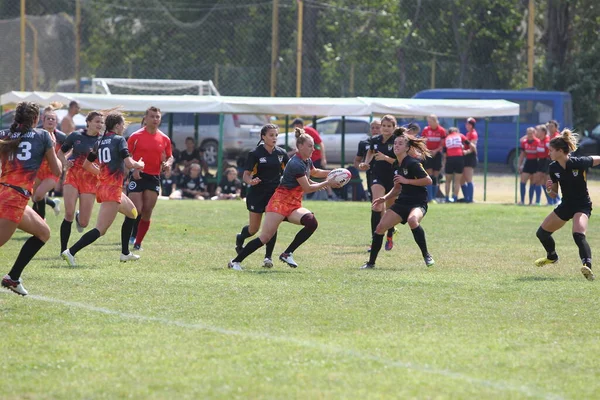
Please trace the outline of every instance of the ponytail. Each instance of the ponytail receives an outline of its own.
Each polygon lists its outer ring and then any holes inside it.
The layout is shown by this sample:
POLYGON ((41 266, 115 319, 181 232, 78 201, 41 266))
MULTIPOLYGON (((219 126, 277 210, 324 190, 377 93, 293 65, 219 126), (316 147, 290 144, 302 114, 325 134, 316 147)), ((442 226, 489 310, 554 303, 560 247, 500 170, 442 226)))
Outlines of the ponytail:
POLYGON ((37 122, 40 110, 39 105, 32 102, 21 102, 17 104, 15 112, 14 120, 10 127, 10 133, 6 139, 0 139, 0 155, 2 156, 13 153, 18 147, 24 134, 32 130, 37 122))
POLYGON ((563 129, 560 135, 554 138, 550 141, 549 146, 553 147, 554 149, 563 151, 565 154, 569 154, 577 149, 578 138, 578 134, 575 133, 568 129, 563 129))

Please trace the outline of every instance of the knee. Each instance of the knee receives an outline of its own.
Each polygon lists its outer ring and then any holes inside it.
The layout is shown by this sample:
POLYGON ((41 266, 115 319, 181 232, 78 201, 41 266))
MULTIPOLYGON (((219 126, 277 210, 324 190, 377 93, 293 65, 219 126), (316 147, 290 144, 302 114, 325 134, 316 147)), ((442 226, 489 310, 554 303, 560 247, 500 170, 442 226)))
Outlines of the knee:
POLYGON ((301 223, 304 227, 312 232, 316 231, 318 227, 318 222, 312 213, 309 213, 304 215, 301 219, 301 223))
POLYGON ((50 228, 45 224, 43 225, 45 225, 40 231, 37 235, 35 235, 38 239, 45 243, 47 243, 50 238, 51 234, 50 228))
POLYGON ((407 221, 407 223, 409 226, 411 230, 417 228, 419 225, 419 220, 418 218, 414 216, 410 216, 407 221))
POLYGON ((32 201, 35 202, 41 201, 45 197, 44 194, 38 194, 36 191, 32 197, 32 201))
POLYGON ((72 222, 74 219, 74 211, 70 211, 65 209, 65 214, 64 219, 67 221, 72 222))
POLYGON ((546 240, 551 237, 552 233, 545 230, 540 226, 536 233, 536 235, 540 241, 542 241, 546 240))
POLYGON ((131 211, 131 218, 133 219, 137 219, 138 214, 137 207, 136 209, 135 205, 131 211))
POLYGON ((382 223, 378 224, 375 230, 375 234, 380 235, 382 235, 386 233, 387 229, 385 229, 383 225, 381 224, 382 223))

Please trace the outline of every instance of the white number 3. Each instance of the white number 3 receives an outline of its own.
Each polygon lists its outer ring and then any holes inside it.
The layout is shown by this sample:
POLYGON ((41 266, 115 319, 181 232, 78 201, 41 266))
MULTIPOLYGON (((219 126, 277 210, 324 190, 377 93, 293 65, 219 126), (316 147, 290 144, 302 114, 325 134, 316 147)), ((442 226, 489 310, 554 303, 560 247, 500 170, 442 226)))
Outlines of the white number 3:
POLYGON ((32 155, 31 153, 32 145, 30 142, 21 142, 18 147, 18 153, 16 154, 16 158, 21 161, 26 161, 31 159, 32 155))

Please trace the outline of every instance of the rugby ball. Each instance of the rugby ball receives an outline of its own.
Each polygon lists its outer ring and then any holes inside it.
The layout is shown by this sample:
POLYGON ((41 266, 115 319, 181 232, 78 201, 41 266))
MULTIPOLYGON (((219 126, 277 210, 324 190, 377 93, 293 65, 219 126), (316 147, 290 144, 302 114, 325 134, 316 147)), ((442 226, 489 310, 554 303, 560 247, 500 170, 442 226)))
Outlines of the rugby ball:
POLYGON ((351 180, 352 176, 351 172, 347 169, 343 168, 337 168, 332 170, 331 170, 328 175, 328 180, 332 178, 343 186, 351 180))

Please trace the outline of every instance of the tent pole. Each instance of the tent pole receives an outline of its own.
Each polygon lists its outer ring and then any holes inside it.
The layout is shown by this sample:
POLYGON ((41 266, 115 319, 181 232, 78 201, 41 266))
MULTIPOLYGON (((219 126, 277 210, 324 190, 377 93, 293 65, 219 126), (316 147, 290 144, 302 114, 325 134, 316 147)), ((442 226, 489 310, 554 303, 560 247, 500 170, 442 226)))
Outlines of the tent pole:
POLYGON ((223 152, 224 128, 224 114, 220 112, 219 117, 219 144, 218 148, 217 169, 217 184, 219 184, 221 180, 222 172, 223 152))
POLYGON ((519 169, 518 162, 519 158, 520 142, 519 137, 520 129, 519 124, 520 126, 520 113, 517 118, 516 125, 516 141, 515 160, 517 161, 517 165, 515 169, 515 194, 514 198, 515 203, 518 203, 518 189, 519 173, 519 169))
POLYGON ((487 197, 487 184, 488 162, 488 118, 485 118, 484 146, 484 193, 483 198, 484 202, 486 201, 487 197))
POLYGON ((286 115, 285 118, 285 147, 286 153, 288 150, 288 146, 289 132, 289 115, 286 115))
POLYGON ((342 116, 341 123, 341 167, 344 168, 345 166, 345 145, 346 145, 345 141, 346 127, 346 123, 345 116, 342 116))

